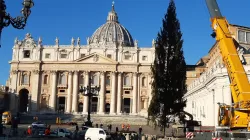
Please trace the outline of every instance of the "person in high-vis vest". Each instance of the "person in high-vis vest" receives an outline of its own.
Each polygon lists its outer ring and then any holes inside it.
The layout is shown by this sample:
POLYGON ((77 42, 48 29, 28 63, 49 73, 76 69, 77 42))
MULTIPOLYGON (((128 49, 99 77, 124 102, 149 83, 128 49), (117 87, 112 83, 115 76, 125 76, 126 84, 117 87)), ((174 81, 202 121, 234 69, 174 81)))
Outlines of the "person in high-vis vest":
POLYGON ((122 126, 122 130, 124 130, 125 125, 123 123, 122 126))
POLYGON ((29 136, 32 135, 32 131, 31 126, 28 126, 27 133, 29 136))

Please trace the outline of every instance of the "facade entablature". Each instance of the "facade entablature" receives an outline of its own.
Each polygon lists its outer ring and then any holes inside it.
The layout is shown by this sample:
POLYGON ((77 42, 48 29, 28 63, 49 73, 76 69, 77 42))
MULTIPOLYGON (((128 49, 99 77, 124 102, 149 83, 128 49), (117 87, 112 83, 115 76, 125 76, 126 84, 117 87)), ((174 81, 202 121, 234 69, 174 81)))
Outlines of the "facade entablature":
MULTIPOLYGON (((189 96, 189 94, 194 93, 198 90, 203 88, 204 87, 208 88, 208 89, 217 87, 217 88, 221 88, 225 83, 226 82, 229 86, 230 82, 226 77, 226 81, 224 81, 226 76, 227 77, 228 77, 227 70, 224 66, 223 68, 218 68, 214 70, 211 73, 211 70, 209 70, 204 73, 198 78, 191 83, 188 87, 188 91, 185 96, 189 96), (213 85, 213 84, 215 80, 217 80, 216 85, 213 85), (218 80, 222 80, 223 81, 218 81, 218 80)), ((246 71, 249 76, 250 74, 250 65, 244 65, 245 71, 246 71)))
POLYGON ((63 61, 74 61, 78 59, 83 58, 94 53, 97 53, 106 57, 114 60, 118 62, 139 63, 151 63, 154 61, 152 55, 153 53, 154 55, 154 49, 150 48, 125 47, 114 48, 104 47, 92 47, 89 45, 84 46, 64 45, 57 45, 59 43, 57 39, 56 40, 56 45, 51 46, 49 45, 45 46, 41 44, 41 39, 37 44, 31 36, 30 34, 27 34, 25 39, 22 41, 16 40, 14 45, 13 52, 12 61, 18 61, 22 62, 33 61, 54 61, 58 62, 63 61))

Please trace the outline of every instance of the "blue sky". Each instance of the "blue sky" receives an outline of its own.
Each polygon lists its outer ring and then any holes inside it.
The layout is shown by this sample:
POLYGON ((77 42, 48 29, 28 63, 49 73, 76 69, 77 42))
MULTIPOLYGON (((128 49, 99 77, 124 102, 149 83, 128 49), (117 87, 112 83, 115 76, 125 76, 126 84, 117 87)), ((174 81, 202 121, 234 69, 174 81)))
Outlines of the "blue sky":
MULTIPOLYGON (((4 84, 9 75, 10 67, 8 63, 11 60, 13 43, 15 38, 23 39, 26 33, 31 33, 35 40, 40 36, 43 40, 43 44, 53 44, 56 37, 60 39, 60 44, 69 44, 72 37, 76 38, 80 36, 82 44, 86 44, 86 38, 92 35, 95 30, 106 21, 107 15, 111 8, 112 0, 34 0, 35 4, 33 8, 26 27, 24 30, 18 30, 11 27, 4 28, 2 33, 0 53, 1 59, 0 84, 4 84)), ((187 64, 195 64, 202 56, 206 55, 209 50, 214 43, 214 39, 210 37, 211 32, 209 14, 204 0, 175 0, 177 9, 177 16, 180 21, 183 34, 184 44, 184 53, 187 64)), ((140 47, 147 47, 151 46, 152 39, 156 38, 156 36, 162 25, 162 19, 168 7, 169 0, 115 0, 115 9, 118 14, 120 23, 128 29, 132 35, 134 39, 138 39, 140 47)), ((249 16, 250 10, 250 0, 240 0, 240 2, 231 0, 218 0, 219 6, 223 15, 227 17, 229 23, 250 27, 250 20, 249 16)), ((19 15, 22 6, 21 4, 22 0, 6 0, 7 10, 13 17, 19 15)))

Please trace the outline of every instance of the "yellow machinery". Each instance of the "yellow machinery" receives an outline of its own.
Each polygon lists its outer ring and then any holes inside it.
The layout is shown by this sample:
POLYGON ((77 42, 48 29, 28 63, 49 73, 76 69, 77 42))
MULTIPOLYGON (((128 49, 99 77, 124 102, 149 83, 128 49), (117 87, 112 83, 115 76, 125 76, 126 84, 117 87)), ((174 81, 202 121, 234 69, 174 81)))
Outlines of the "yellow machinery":
POLYGON ((11 124, 11 118, 12 116, 10 111, 7 111, 3 113, 2 116, 2 123, 5 124, 11 124))
POLYGON ((214 32, 212 36, 216 38, 216 40, 219 44, 220 51, 224 64, 227 69, 230 80, 230 86, 233 99, 233 104, 231 105, 219 104, 219 108, 218 123, 220 127, 227 127, 230 129, 246 129, 250 132, 249 120, 250 122, 250 87, 247 75, 241 62, 236 49, 237 42, 233 39, 228 27, 230 27, 225 17, 222 16, 217 3, 216 0, 206 0, 207 5, 210 13, 211 19, 212 24, 211 25, 214 32))

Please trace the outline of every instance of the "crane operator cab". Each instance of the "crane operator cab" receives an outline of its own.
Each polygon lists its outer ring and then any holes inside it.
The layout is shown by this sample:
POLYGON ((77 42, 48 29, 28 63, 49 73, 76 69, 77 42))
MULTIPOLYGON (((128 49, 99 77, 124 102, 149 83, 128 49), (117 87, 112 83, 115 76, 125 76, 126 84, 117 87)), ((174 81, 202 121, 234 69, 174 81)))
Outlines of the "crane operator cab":
POLYGON ((218 118, 218 125, 222 127, 229 127, 230 118, 229 117, 231 113, 231 107, 227 105, 219 103, 218 102, 219 107, 218 118))

